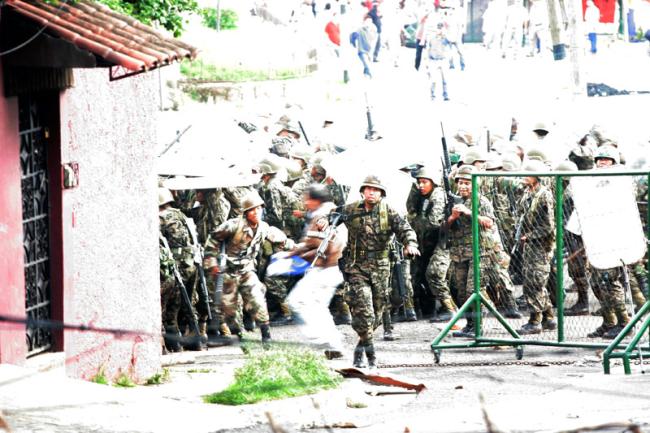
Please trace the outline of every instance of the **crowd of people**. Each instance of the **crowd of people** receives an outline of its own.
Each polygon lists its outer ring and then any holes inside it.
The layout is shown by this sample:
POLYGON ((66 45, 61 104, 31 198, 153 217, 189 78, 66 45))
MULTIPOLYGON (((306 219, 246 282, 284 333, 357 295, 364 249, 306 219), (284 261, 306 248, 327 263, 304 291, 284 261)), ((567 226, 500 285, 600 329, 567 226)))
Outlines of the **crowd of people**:
MULTIPOLYGON (((529 318, 518 330, 521 336, 555 330, 558 304, 555 261, 556 231, 554 183, 538 173, 554 171, 602 170, 625 163, 615 138, 596 125, 584 134, 559 165, 552 162, 545 149, 551 129, 541 123, 534 126, 535 144, 524 149, 513 136, 504 138, 494 135, 489 138, 489 152, 466 131, 459 130, 449 142, 450 166, 414 163, 398 169, 413 179, 404 215, 387 203, 388 187, 382 183, 382 173, 368 173, 357 191, 339 183, 327 171, 327 156, 344 150, 331 146, 309 147, 300 128, 284 115, 267 131, 269 151, 252 167, 255 185, 168 190, 162 177, 159 191, 162 324, 165 351, 200 350, 242 339, 244 330, 259 328, 263 344, 271 341, 272 326, 299 324, 307 342, 323 349, 329 358, 340 358, 346 352, 338 325, 351 325, 359 339, 353 353, 354 366, 376 366, 374 332, 383 325, 383 339, 394 340, 393 321, 448 322, 473 291, 472 208, 472 175, 484 171, 524 171, 533 174, 522 177, 493 176, 480 178, 478 196, 480 291, 507 319, 529 318), (300 257, 304 267, 277 272, 277 264, 300 257)), ((589 315, 589 292, 599 301, 602 324, 588 334, 589 338, 614 338, 629 321, 631 313, 624 300, 627 285, 637 309, 645 303, 648 287, 645 261, 610 269, 598 269, 590 265, 580 233, 568 223, 574 210, 570 186, 564 190, 565 260, 578 300, 564 309, 564 315, 589 315)), ((639 177, 636 187, 640 215, 645 224, 647 208, 647 177, 639 177)), ((464 317, 466 325, 453 336, 474 338, 476 313, 470 309, 464 317)), ((248 133, 256 129, 255 125, 240 123, 248 133)))

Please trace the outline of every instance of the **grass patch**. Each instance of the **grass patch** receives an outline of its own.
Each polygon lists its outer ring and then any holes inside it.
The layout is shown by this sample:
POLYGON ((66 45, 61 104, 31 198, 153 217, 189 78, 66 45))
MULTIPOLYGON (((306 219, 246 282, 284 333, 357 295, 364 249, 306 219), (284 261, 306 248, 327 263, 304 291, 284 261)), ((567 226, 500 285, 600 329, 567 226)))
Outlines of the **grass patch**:
POLYGON ((146 380, 145 385, 160 385, 160 384, 168 382, 170 378, 170 372, 168 368, 164 368, 162 372, 159 372, 155 374, 151 377, 146 380))
POLYGON ((136 385, 131 378, 127 375, 123 373, 115 380, 115 381, 113 385, 116 387, 128 388, 135 387, 136 385))
POLYGON ((104 372, 104 368, 100 368, 100 370, 91 378, 90 379, 91 382, 104 385, 108 385, 109 383, 107 378, 104 372))
POLYGON ((199 59, 195 60, 184 60, 181 64, 181 73, 189 79, 201 82, 243 82, 252 81, 283 80, 297 78, 305 76, 306 74, 305 70, 300 68, 290 69, 253 70, 238 68, 230 68, 220 67, 206 63, 199 59))
POLYGON ((305 349, 283 348, 277 348, 267 351, 258 351, 252 350, 247 353, 245 364, 235 371, 235 382, 223 391, 203 397, 205 402, 232 405, 250 404, 266 400, 272 400, 303 395, 311 394, 321 390, 335 388, 343 379, 327 366, 322 355, 313 351, 305 349))

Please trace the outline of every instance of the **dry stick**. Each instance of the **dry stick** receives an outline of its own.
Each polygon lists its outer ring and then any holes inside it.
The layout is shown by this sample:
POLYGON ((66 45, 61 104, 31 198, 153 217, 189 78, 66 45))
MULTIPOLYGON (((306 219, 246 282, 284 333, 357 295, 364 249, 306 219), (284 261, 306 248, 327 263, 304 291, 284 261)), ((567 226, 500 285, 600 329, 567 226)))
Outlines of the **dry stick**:
POLYGON ((487 433, 502 433, 501 431, 494 426, 489 416, 485 407, 485 401, 482 393, 479 393, 479 400, 481 405, 481 409, 483 416, 484 421, 486 425, 487 431, 487 433))
POLYGON ((607 423, 599 425, 593 426, 583 427, 575 429, 569 430, 565 430, 557 433, 577 433, 597 431, 606 430, 617 428, 625 428, 622 433, 628 432, 633 433, 642 433, 639 425, 632 423, 621 423, 615 422, 613 423, 607 423))
POLYGON ((273 433, 287 433, 287 431, 282 427, 276 423, 272 416, 271 412, 267 411, 266 410, 265 414, 269 422, 269 424, 273 433))

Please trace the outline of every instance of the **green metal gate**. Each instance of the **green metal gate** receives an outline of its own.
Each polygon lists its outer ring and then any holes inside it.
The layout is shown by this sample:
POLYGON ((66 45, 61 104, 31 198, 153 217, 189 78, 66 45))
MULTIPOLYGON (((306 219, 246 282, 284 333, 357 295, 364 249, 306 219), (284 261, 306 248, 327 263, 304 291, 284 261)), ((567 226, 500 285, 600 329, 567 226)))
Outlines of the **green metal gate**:
MULTIPOLYGON (((565 249, 564 240, 565 216, 563 208, 565 184, 564 180, 572 177, 635 176, 647 187, 650 182, 650 171, 591 171, 534 173, 516 172, 480 172, 472 175, 472 203, 473 293, 433 341, 431 346, 436 362, 440 362, 441 351, 445 349, 460 349, 502 346, 511 346, 515 348, 517 359, 522 359, 525 345, 595 349, 604 349, 603 360, 605 374, 610 372, 610 361, 615 358, 622 358, 625 372, 630 373, 630 360, 650 356, 650 299, 645 292, 645 301, 637 306, 637 312, 612 342, 587 339, 585 332, 586 327, 597 323, 598 319, 587 316, 569 317, 565 315, 565 249), (481 263, 479 215, 479 179, 489 177, 522 178, 527 176, 546 178, 554 194, 555 247, 554 251, 555 277, 557 324, 557 332, 545 332, 523 338, 512 325, 526 323, 526 319, 506 319, 496 307, 491 300, 481 293, 481 263), (456 343, 441 343, 457 322, 470 313, 474 321, 474 338, 456 343), (481 305, 485 307, 490 315, 481 314, 481 305)), ((645 190, 645 203, 638 203, 640 212, 644 217, 645 244, 650 238, 650 211, 647 205, 650 193, 645 190)), ((646 246, 646 260, 643 270, 647 276, 650 270, 650 251, 646 246)))

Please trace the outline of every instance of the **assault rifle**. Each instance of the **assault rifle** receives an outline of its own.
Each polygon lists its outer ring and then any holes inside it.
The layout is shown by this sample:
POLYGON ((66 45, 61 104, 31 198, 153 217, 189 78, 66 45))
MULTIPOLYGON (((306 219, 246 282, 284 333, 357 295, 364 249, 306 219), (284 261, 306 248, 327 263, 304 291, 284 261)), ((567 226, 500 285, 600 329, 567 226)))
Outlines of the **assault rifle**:
MULTIPOLYGON (((190 313, 191 319, 191 324, 197 340, 197 342, 200 337, 200 333, 196 316, 195 316, 193 307, 190 299, 185 285, 179 271, 175 260, 174 259, 172 266, 176 286, 180 291, 183 302, 187 308, 190 313)), ((163 235, 161 238, 164 246, 168 249, 170 249, 167 239, 163 235)))
POLYGON ((407 297, 407 290, 406 269, 405 267, 406 265, 403 253, 402 245, 395 239, 392 241, 396 261, 393 268, 394 272, 397 277, 398 293, 403 303, 407 297))
POLYGON ((298 121, 298 124, 303 137, 306 143, 310 148, 311 146, 311 144, 308 138, 305 130, 303 126, 301 121, 298 121))
POLYGON ((163 155, 168 151, 177 143, 179 142, 181 137, 190 129, 192 125, 191 124, 181 131, 177 131, 176 136, 169 144, 167 144, 163 150, 158 156, 159 157, 163 155))
MULTIPOLYGON (((226 252, 226 244, 225 240, 221 242, 220 248, 220 252, 217 261, 218 268, 218 272, 215 279, 214 302, 216 308, 220 308, 222 298, 224 282, 224 276, 226 264, 227 257, 226 252)), ((219 319, 218 316, 214 318, 218 322, 219 319)), ((217 328, 221 325, 217 322, 217 328)))
POLYGON ((521 216, 515 227, 515 232, 513 246, 510 255, 513 256, 517 251, 518 250, 521 243, 522 229, 525 213, 521 215, 521 216))
POLYGON ((203 249, 198 240, 198 238, 195 225, 192 219, 186 219, 188 229, 193 244, 194 254, 194 262, 196 266, 198 274, 201 299, 205 304, 208 320, 212 320, 210 308, 210 303, 205 275, 203 267, 203 249))
POLYGON ((377 140, 381 138, 374 129, 374 126, 372 120, 369 102, 368 101, 367 92, 365 95, 366 109, 367 127, 367 131, 365 137, 366 140, 373 141, 377 140))
POLYGON ((325 253, 329 244, 334 238, 336 235, 336 230, 338 223, 343 214, 335 212, 331 214, 329 224, 324 233, 325 235, 319 246, 316 251, 315 256, 310 266, 313 267, 319 258, 325 258, 325 253))
POLYGON ((448 228, 446 222, 451 214, 452 212, 453 206, 461 201, 460 197, 452 192, 449 180, 449 176, 451 172, 451 162, 446 141, 443 125, 441 121, 441 130, 442 134, 441 138, 443 154, 442 162, 443 174, 443 185, 446 193, 445 218, 440 230, 439 242, 445 241, 448 228))

